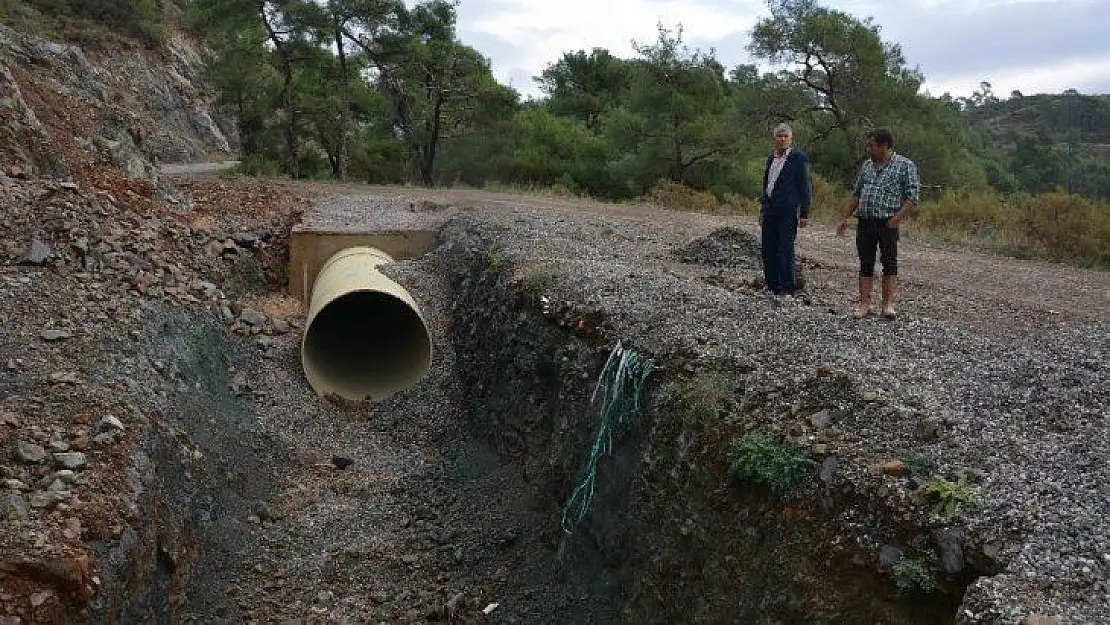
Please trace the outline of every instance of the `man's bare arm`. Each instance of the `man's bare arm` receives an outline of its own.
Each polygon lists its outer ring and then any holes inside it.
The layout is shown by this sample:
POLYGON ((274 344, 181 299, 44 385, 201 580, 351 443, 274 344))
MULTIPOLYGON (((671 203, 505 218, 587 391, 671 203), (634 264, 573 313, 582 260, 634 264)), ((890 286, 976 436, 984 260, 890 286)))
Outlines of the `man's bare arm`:
POLYGON ((854 197, 846 203, 842 209, 840 219, 836 227, 837 235, 843 235, 847 228, 847 218, 859 207, 859 198, 854 197))

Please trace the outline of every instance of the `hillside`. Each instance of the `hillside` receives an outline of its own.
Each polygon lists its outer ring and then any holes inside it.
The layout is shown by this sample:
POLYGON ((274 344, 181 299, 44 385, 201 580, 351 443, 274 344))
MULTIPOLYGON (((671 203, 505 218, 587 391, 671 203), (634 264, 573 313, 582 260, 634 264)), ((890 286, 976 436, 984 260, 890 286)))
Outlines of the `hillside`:
POLYGON ((1040 94, 1025 96, 1018 93, 1005 100, 994 100, 968 108, 968 116, 975 127, 986 130, 996 137, 1003 137, 1027 134, 1042 136, 1055 143, 1075 142, 1081 144, 1110 145, 1110 95, 1086 95, 1070 91, 1059 94, 1040 94))
POLYGON ((1016 93, 1004 100, 988 97, 970 105, 965 109, 971 128, 983 134, 982 153, 988 161, 993 157, 999 166, 991 183, 1005 191, 1025 191, 1037 194, 1060 186, 1070 192, 1105 201, 1110 198, 1110 95, 1085 95, 1070 91, 1060 94, 1042 94, 1026 96, 1016 93))
POLYGON ((23 32, 0 24, 0 169, 12 177, 53 177, 79 182, 106 181, 114 176, 157 186, 156 164, 163 162, 189 162, 228 157, 232 148, 226 131, 212 114, 208 89, 200 83, 204 65, 195 44, 179 32, 164 31, 157 45, 149 45, 105 26, 82 17, 43 14, 19 2, 7 2, 4 21, 29 28, 23 32), (67 32, 72 40, 98 36, 95 40, 76 43, 48 37, 57 31, 67 32))

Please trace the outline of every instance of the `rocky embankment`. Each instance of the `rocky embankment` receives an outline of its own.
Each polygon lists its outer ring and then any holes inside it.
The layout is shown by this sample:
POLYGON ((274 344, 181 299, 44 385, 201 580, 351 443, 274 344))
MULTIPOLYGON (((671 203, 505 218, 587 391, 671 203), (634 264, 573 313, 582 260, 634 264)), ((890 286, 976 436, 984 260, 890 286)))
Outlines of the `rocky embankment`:
POLYGON ((197 203, 185 218, 130 190, 130 184, 112 190, 53 180, 16 180, 0 175, 0 335, 0 478, 3 488, 0 504, 0 612, 12 622, 53 622, 111 606, 100 602, 104 596, 120 595, 126 571, 146 568, 135 542, 147 539, 136 532, 152 520, 149 505, 154 471, 148 447, 159 415, 151 413, 151 399, 170 364, 146 352, 151 326, 165 310, 193 310, 200 316, 222 321, 233 331, 264 348, 275 336, 295 330, 297 307, 269 305, 254 297, 280 279, 290 219, 308 203, 300 194, 285 194, 277 207, 266 192, 265 207, 274 213, 250 216, 264 191, 247 187, 225 197, 217 184, 207 196, 203 187, 193 190, 197 203), (213 195, 238 206, 239 215, 213 214, 205 209, 213 195))
POLYGON ((203 63, 194 45, 176 33, 157 51, 122 45, 110 50, 86 50, 78 46, 48 41, 0 25, 0 153, 4 154, 0 167, 9 178, 55 178, 78 181, 103 178, 110 171, 132 180, 157 180, 157 162, 189 162, 229 157, 235 137, 213 117, 212 96, 201 80, 203 63))

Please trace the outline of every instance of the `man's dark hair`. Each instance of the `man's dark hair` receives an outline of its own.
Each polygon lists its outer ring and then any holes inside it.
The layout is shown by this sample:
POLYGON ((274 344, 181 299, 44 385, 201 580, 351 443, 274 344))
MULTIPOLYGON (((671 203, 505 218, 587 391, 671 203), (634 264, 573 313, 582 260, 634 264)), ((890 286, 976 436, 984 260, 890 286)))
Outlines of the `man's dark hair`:
POLYGON ((894 142, 893 137, 889 129, 885 128, 875 128, 867 134, 867 138, 874 139, 877 144, 886 146, 888 148, 894 148, 894 142))

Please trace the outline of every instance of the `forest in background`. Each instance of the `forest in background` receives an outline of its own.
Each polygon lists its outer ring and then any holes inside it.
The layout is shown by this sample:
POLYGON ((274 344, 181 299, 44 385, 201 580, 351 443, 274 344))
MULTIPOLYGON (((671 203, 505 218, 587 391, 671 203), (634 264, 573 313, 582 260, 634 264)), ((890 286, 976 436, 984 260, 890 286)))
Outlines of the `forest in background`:
POLYGON ((502 186, 620 201, 648 199, 673 208, 723 212, 754 212, 773 125, 786 121, 794 127, 795 145, 809 152, 813 166, 817 219, 828 218, 845 198, 864 155, 865 133, 876 125, 892 128, 898 150, 918 163, 925 201, 912 225, 948 240, 981 244, 1015 255, 1037 256, 1092 266, 1110 266, 1110 96, 1076 93, 996 96, 987 81, 968 97, 920 94, 924 75, 909 66, 896 42, 883 41, 879 24, 808 0, 769 0, 769 13, 752 28, 749 54, 772 72, 755 65, 723 66, 712 52, 687 46, 680 26, 660 26, 655 40, 634 42, 635 56, 623 59, 602 48, 566 52, 535 78, 543 97, 526 100, 494 78, 487 57, 458 39, 454 2, 427 0, 410 7, 400 0, 39 0, 0 0, 0 17, 12 26, 89 45, 110 45, 121 37, 157 48, 169 29, 186 29, 202 41, 209 55, 209 76, 217 101, 236 121, 244 173, 396 184, 502 186))

